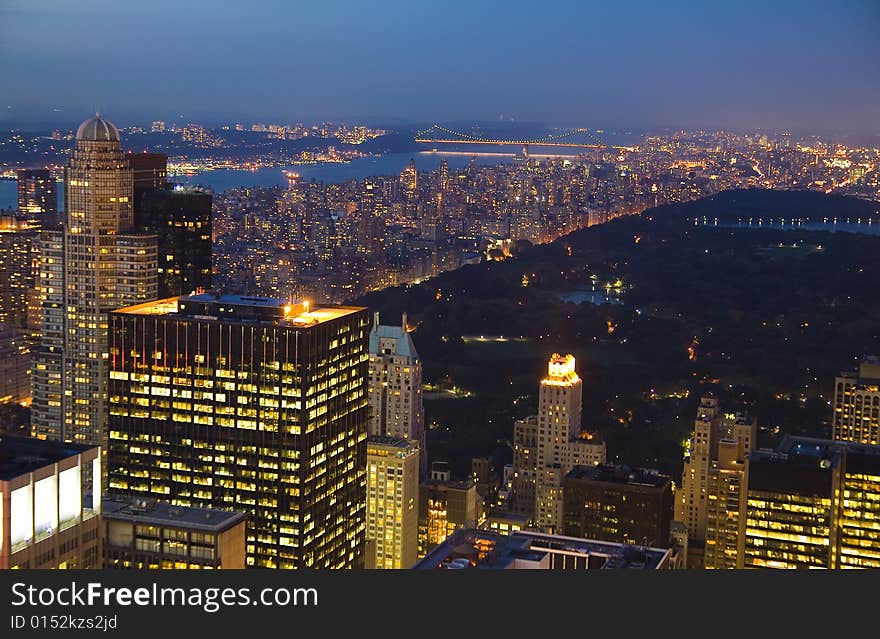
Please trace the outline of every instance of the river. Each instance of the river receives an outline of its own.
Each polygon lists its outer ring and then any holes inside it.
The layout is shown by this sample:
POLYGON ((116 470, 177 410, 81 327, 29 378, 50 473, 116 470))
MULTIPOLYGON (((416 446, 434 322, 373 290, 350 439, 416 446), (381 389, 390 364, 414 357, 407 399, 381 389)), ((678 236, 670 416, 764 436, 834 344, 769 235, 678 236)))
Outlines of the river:
MULTIPOLYGON (((408 153, 389 154, 382 156, 359 158, 346 163, 321 163, 251 170, 220 169, 205 171, 190 175, 169 175, 169 180, 178 184, 203 186, 219 192, 238 187, 266 187, 286 185, 285 169, 296 172, 305 180, 313 179, 327 183, 335 183, 372 176, 397 174, 413 160, 420 171, 429 171, 439 167, 442 159, 446 159, 450 169, 461 168, 469 163, 472 155, 468 153, 450 153, 425 151, 408 153)), ((0 183, 0 208, 17 208, 16 180, 2 179, 0 183)), ((493 165, 518 161, 513 153, 482 153, 475 156, 479 165, 493 165)), ((63 208, 63 186, 59 183, 59 209, 63 208)))

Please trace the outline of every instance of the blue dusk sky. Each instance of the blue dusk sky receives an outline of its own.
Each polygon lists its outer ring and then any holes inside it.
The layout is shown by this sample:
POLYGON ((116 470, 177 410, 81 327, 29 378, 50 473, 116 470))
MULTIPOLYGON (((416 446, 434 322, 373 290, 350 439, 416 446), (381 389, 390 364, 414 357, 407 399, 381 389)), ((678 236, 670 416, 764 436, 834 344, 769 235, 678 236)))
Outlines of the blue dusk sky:
POLYGON ((0 0, 0 127, 42 122, 77 122, 98 108, 120 124, 158 119, 215 122, 348 120, 378 123, 513 119, 593 127, 727 127, 877 133, 880 116, 880 3, 875 0, 801 1, 577 1, 341 0, 202 0, 0 0))

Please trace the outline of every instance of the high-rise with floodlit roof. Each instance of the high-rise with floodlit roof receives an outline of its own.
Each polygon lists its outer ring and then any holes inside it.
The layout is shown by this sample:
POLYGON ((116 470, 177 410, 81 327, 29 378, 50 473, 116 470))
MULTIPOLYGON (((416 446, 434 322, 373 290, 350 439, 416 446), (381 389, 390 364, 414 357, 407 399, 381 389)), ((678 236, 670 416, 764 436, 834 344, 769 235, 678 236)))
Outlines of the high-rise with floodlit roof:
POLYGON ((247 566, 270 568, 363 568, 366 520, 367 384, 369 316, 366 308, 288 303, 274 299, 205 293, 141 304, 111 312, 109 352, 109 486, 112 491, 166 501, 179 506, 247 511, 247 566))

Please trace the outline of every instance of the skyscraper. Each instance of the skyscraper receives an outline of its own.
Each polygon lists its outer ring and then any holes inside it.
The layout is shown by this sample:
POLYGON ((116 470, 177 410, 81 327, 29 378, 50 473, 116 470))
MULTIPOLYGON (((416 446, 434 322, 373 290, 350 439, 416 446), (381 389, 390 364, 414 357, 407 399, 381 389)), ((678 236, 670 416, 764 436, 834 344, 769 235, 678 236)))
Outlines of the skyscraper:
POLYGON ((527 516, 530 520, 534 520, 535 510, 535 498, 537 466, 537 452, 538 418, 536 414, 514 422, 514 442, 513 461, 512 500, 511 511, 527 516))
POLYGON ((369 344, 369 397, 371 410, 369 428, 369 435, 403 438, 415 441, 419 448, 420 469, 419 476, 424 477, 427 471, 427 460, 422 391, 422 364, 412 339, 407 329, 407 317, 404 312, 400 326, 388 326, 379 324, 379 314, 375 313, 369 344))
POLYGON ((0 221, 0 403, 28 403, 31 396, 29 373, 34 336, 39 333, 39 320, 36 284, 38 277, 38 253, 39 221, 17 216, 1 216, 0 221))
POLYGON ((875 445, 880 445, 880 357, 871 356, 863 358, 857 373, 844 372, 836 378, 833 419, 833 439, 875 445))
POLYGON ((559 533, 563 526, 563 478, 575 465, 597 465, 605 462, 605 444, 594 440, 591 434, 582 430, 582 382, 575 369, 575 358, 571 355, 553 354, 548 363, 548 375, 540 381, 535 463, 535 502, 534 515, 536 527, 546 532, 559 533))
POLYGON ((162 298, 187 294, 199 289, 210 289, 212 282, 212 195, 198 188, 168 184, 167 179, 167 155, 160 153, 130 153, 126 156, 133 173, 134 193, 133 216, 135 224, 139 229, 157 234, 158 276, 158 297, 162 298))
POLYGON ((722 413, 717 397, 706 395, 701 398, 694 424, 694 432, 688 443, 685 455, 681 486, 675 501, 675 520, 683 522, 688 531, 689 539, 688 552, 692 565, 703 567, 703 555, 707 534, 707 520, 710 501, 713 505, 713 543, 721 543, 726 529, 722 520, 726 517, 725 505, 730 498, 730 491, 735 489, 740 480, 735 473, 742 473, 741 460, 754 446, 757 428, 756 422, 742 414, 722 413), (724 459, 719 463, 719 449, 724 450, 724 459))
POLYGON ((880 447, 821 439, 786 436, 775 450, 759 450, 750 454, 746 463, 746 488, 743 495, 737 568, 880 568, 880 447))
POLYGON ((112 123, 96 115, 78 127, 75 148, 65 174, 65 214, 62 231, 44 232, 40 256, 46 270, 62 277, 43 291, 43 316, 44 338, 35 359, 33 430, 40 437, 98 444, 105 442, 107 413, 107 314, 111 309, 156 298, 156 236, 134 230, 132 206, 133 194, 132 173, 120 148, 118 131, 112 123))
POLYGON ((57 215, 57 182, 48 169, 22 169, 17 171, 18 199, 18 211, 20 215, 57 215))
POLYGON ((745 459, 754 443, 757 430, 757 420, 741 413, 734 416, 726 415, 721 420, 722 429, 718 440, 716 453, 710 464, 706 492, 706 519, 704 553, 704 567, 708 569, 730 569, 736 567, 742 508, 742 496, 745 485, 745 459))
POLYGON ((206 294, 150 302, 112 312, 109 352, 109 486, 125 494, 168 500, 175 505, 248 511, 247 546, 248 566, 271 568, 362 568, 366 515, 367 378, 369 318, 366 308, 285 303, 274 299, 206 294))
POLYGON ((367 444, 367 517, 365 566, 369 568, 390 569, 408 569, 416 563, 418 551, 418 510, 419 494, 418 473, 419 467, 418 446, 413 442, 402 438, 384 437, 369 437, 367 444))
POLYGON ((187 294, 199 289, 210 289, 212 282, 212 195, 196 188, 175 186, 135 191, 135 222, 139 228, 156 233, 158 246, 158 293, 160 298, 187 294))

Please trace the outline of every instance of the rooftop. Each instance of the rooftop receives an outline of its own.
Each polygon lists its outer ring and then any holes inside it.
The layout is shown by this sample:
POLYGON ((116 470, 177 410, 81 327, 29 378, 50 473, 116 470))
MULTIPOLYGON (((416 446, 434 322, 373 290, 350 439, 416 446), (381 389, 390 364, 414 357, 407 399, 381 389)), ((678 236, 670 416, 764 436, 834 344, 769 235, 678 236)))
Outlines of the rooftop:
POLYGON ((653 469, 633 468, 623 465, 602 464, 594 466, 577 465, 565 477, 574 479, 608 483, 658 487, 666 486, 671 480, 669 476, 663 475, 653 469))
POLYGON ((412 339, 406 327, 407 319, 407 315, 403 313, 401 325, 397 326, 379 325, 379 313, 374 313, 374 323, 369 336, 369 352, 375 354, 380 354, 380 344, 382 339, 391 339, 396 340, 393 355, 405 357, 412 359, 418 359, 419 357, 412 339))
POLYGON ((113 313, 145 315, 181 315, 203 320, 246 321, 286 325, 306 328, 355 313, 366 309, 360 307, 335 305, 331 306, 312 306, 309 301, 286 302, 273 298, 210 293, 195 293, 191 295, 152 301, 119 309, 113 313))
POLYGON ((367 442, 368 450, 371 446, 380 447, 389 447, 403 449, 411 449, 417 447, 414 443, 402 437, 373 435, 373 436, 368 437, 367 442))
POLYGON ((79 454, 98 447, 79 444, 51 441, 25 437, 9 436, 1 436, 0 441, 0 481, 8 481, 20 476, 79 454))
POLYGON ((117 128, 109 121, 96 114, 95 116, 83 122, 78 128, 76 136, 77 141, 119 141, 119 134, 117 128))
POLYGON ((127 521, 135 523, 180 528, 209 532, 221 532, 245 520, 246 516, 244 512, 174 506, 171 504, 153 499, 111 495, 102 499, 102 516, 106 519, 116 521, 127 521))
POLYGON ((490 570, 525 568, 537 568, 550 569, 549 555, 560 554, 569 555, 583 555, 590 569, 657 569, 664 568, 670 551, 662 549, 530 532, 520 531, 507 535, 494 531, 474 530, 458 530, 412 567, 419 570, 468 568, 490 570))

